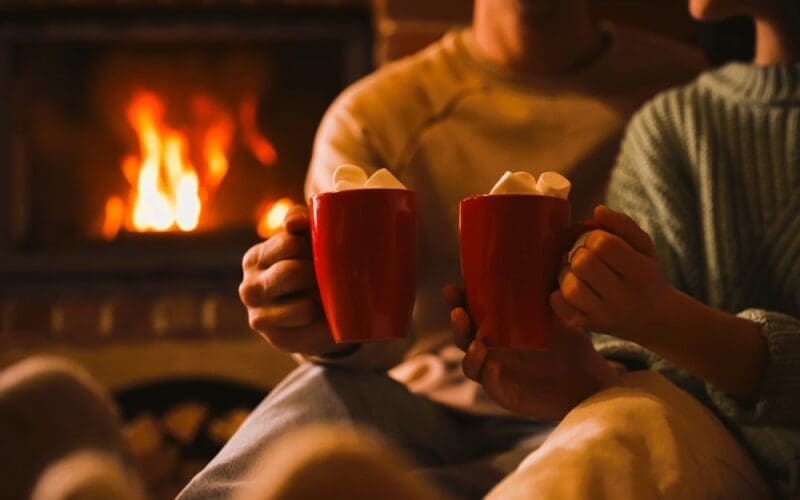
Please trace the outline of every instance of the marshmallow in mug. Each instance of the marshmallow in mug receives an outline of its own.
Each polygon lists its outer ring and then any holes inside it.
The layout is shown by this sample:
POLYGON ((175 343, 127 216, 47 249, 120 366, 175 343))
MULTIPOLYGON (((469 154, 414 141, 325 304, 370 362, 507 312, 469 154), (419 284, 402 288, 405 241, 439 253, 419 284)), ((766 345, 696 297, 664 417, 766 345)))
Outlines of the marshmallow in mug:
POLYGON ((368 178, 366 172, 360 167, 353 165, 341 165, 334 171, 333 175, 334 191, 370 188, 399 189, 407 189, 390 171, 384 168, 375 172, 368 178))
POLYGON ((536 194, 557 197, 563 199, 567 199, 571 186, 570 182, 566 178, 559 174, 554 172, 546 172, 541 174, 538 181, 533 175, 527 172, 514 172, 506 171, 491 190, 489 194, 536 194))

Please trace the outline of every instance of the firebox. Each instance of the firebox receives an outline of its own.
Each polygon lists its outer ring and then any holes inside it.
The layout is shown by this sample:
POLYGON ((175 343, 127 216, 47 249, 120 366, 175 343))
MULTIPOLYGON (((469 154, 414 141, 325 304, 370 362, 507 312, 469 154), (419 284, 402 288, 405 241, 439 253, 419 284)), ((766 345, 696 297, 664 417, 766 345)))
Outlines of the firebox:
POLYGON ((303 202, 303 183, 316 128, 327 106, 345 86, 367 72, 371 65, 371 17, 368 5, 357 0, 325 0, 325 6, 313 5, 314 0, 236 0, 216 3, 208 0, 161 1, 47 0, 43 2, 4 2, 0 9, 0 368, 32 354, 49 353, 76 359, 118 397, 132 454, 152 498, 173 498, 182 485, 219 449, 254 404, 296 364, 249 330, 245 310, 237 296, 241 257, 248 246, 276 231, 290 205, 303 202))
POLYGON ((5 8, 0 17, 0 143, 0 287, 6 292, 30 289, 106 289, 120 286, 190 285, 237 281, 241 254, 252 243, 276 230, 290 205, 303 202, 302 186, 315 130, 327 106, 345 86, 369 70, 371 42, 369 13, 354 6, 322 7, 239 4, 222 8, 196 1, 193 5, 135 7, 5 8))

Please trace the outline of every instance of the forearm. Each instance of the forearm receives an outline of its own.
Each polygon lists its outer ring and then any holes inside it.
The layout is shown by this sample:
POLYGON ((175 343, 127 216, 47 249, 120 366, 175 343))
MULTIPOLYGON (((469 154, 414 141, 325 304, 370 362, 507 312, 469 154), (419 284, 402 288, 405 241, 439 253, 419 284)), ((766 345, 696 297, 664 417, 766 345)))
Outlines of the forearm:
POLYGON ((717 387, 741 399, 750 401, 755 399, 759 390, 767 357, 767 347, 759 324, 710 307, 670 287, 657 305, 651 318, 637 335, 640 344, 717 387))

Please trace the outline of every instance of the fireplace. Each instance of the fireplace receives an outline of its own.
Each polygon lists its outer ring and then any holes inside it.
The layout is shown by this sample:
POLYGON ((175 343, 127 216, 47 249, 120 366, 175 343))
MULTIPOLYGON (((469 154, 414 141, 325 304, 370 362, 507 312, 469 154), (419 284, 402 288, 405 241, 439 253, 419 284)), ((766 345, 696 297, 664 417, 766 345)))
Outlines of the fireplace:
POLYGON ((315 128, 327 106, 344 86, 369 70, 370 31, 368 14, 359 9, 262 6, 216 9, 199 3, 190 7, 31 9, 9 9, 0 20, 0 102, 12 103, 0 112, 0 281, 3 290, 35 289, 110 290, 124 282, 126 286, 207 285, 238 280, 238 263, 244 248, 273 231, 290 204, 302 201, 302 184, 315 128))
POLYGON ((245 312, 237 297, 241 255, 251 245, 276 230, 290 205, 303 202, 303 182, 315 130, 327 106, 344 87, 370 70, 372 43, 370 10, 359 1, 234 2, 224 7, 202 1, 106 3, 87 0, 82 2, 13 3, 0 6, 0 102, 10 104, 0 108, 0 362, 42 350, 62 352, 90 365, 113 387, 170 373, 239 378, 268 387, 291 365, 285 359, 267 363, 272 381, 266 382, 259 358, 268 347, 248 330, 245 312), (212 347, 213 357, 202 355, 212 347))
POLYGON ((154 498, 169 498, 216 451, 254 404, 294 366, 294 361, 249 331, 245 310, 237 296, 241 257, 248 247, 276 230, 290 205, 303 202, 303 183, 315 130, 327 106, 344 87, 370 70, 372 52, 371 13, 363 1, 337 0, 314 5, 313 0, 229 2, 224 7, 203 0, 110 2, 49 0, 45 3, 10 2, 0 6, 0 124, 0 367, 33 353, 52 353, 78 360, 116 395, 126 418, 132 452, 154 498))

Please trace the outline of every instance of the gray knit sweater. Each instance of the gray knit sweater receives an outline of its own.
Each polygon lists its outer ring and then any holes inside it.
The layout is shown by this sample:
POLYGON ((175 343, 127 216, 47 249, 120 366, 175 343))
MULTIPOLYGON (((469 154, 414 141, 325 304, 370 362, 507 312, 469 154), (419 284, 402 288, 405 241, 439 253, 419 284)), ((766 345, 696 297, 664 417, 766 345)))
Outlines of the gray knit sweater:
POLYGON ((629 126, 608 191, 608 205, 631 214, 655 240, 664 272, 673 285, 710 305, 760 323, 770 352, 758 402, 748 406, 632 343, 606 336, 597 336, 597 347, 608 357, 657 370, 707 404, 730 425, 776 488, 783 494, 800 493, 800 319, 800 215, 800 64, 766 67, 732 64, 702 75, 694 83, 659 95, 636 115, 629 126))

